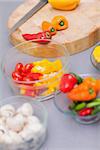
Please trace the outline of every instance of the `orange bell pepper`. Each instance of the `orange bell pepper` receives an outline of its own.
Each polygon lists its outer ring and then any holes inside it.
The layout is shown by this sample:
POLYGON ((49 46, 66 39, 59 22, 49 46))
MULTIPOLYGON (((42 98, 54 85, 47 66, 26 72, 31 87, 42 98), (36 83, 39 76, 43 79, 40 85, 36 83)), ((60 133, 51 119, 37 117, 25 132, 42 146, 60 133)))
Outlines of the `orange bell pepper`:
POLYGON ((57 29, 55 30, 61 31, 59 30, 63 30, 68 28, 68 23, 67 19, 63 16, 55 16, 52 20, 52 25, 57 29))
POLYGON ((95 98, 96 98, 97 94, 96 92, 92 87, 90 88, 91 87, 83 83, 82 83, 70 91, 67 95, 70 100, 75 101, 81 101, 79 102, 84 101, 89 101, 95 98))
POLYGON ((97 85, 98 88, 99 93, 100 91, 100 79, 98 79, 97 81, 98 87, 97 85))
POLYGON ((94 91, 98 91, 96 92, 100 91, 100 79, 96 79, 91 77, 87 77, 85 78, 84 78, 83 82, 89 86, 90 86, 96 90, 94 91))
POLYGON ((52 34, 50 35, 55 35, 57 31, 56 32, 56 28, 49 22, 45 21, 42 23, 42 30, 44 31, 48 31, 52 34))

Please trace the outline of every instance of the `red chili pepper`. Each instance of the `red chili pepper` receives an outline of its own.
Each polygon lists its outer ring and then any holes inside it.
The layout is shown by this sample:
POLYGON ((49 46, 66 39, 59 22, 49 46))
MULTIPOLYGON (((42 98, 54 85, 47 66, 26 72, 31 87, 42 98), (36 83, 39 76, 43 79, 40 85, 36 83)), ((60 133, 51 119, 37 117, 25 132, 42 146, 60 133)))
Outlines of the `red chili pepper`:
POLYGON ((35 97, 36 95, 34 90, 30 89, 25 89, 24 93, 22 93, 22 95, 35 97))
POLYGON ((24 34, 22 35, 24 39, 28 41, 32 40, 37 39, 37 34, 24 34))
POLYGON ((37 39, 40 39, 39 42, 45 42, 43 43, 48 42, 49 42, 49 41, 52 37, 49 31, 44 31, 46 32, 41 32, 37 34, 37 39), (48 39, 49 39, 49 40, 48 41, 48 39))
POLYGON ((21 73, 22 72, 23 64, 21 63, 17 63, 15 68, 15 72, 16 71, 21 73))
POLYGON ((30 77, 27 76, 23 78, 23 81, 28 82, 33 81, 33 79, 34 78, 30 77))
POLYGON ((30 73, 32 68, 35 66, 31 63, 28 64, 26 64, 23 68, 23 73, 30 73))
POLYGON ((92 114, 93 108, 85 108, 81 110, 80 110, 78 114, 80 115, 78 116, 87 116, 92 114))
POLYGON ((19 72, 14 71, 12 74, 12 78, 17 81, 23 81, 23 78, 19 72))
POLYGON ((61 80, 60 85, 60 90, 64 93, 71 91, 77 82, 77 80, 75 76, 71 74, 64 74, 61 80))
POLYGON ((46 43, 44 42, 49 42, 49 41, 52 37, 49 31, 44 31, 46 32, 40 32, 36 34, 24 34, 22 35, 24 39, 28 41, 33 40, 35 40, 35 42, 41 42, 46 43))
POLYGON ((22 70, 21 75, 23 78, 27 76, 27 73, 23 71, 22 70))
POLYGON ((37 80, 41 79, 39 78, 43 76, 43 74, 39 73, 30 73, 30 75, 29 73, 27 77, 33 80, 33 81, 37 80))

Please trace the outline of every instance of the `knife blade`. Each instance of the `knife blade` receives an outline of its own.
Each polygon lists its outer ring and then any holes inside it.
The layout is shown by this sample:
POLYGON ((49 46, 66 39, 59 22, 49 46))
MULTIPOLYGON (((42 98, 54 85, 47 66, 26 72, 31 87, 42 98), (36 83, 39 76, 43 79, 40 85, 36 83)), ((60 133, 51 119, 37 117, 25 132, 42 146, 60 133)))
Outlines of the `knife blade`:
POLYGON ((48 0, 40 0, 40 2, 34 7, 26 14, 11 28, 9 32, 10 35, 18 28, 23 24, 37 12, 44 6, 48 3, 48 0))

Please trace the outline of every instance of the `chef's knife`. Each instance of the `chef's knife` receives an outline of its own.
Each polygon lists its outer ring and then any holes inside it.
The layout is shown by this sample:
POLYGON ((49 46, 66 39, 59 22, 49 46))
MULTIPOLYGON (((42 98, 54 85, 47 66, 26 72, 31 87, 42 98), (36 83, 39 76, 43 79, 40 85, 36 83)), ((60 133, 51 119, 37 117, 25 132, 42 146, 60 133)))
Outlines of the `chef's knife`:
POLYGON ((48 0, 40 0, 40 2, 34 7, 26 14, 24 14, 26 15, 22 17, 10 30, 10 33, 8 34, 11 34, 22 25, 29 19, 38 11, 44 6, 48 3, 48 0))

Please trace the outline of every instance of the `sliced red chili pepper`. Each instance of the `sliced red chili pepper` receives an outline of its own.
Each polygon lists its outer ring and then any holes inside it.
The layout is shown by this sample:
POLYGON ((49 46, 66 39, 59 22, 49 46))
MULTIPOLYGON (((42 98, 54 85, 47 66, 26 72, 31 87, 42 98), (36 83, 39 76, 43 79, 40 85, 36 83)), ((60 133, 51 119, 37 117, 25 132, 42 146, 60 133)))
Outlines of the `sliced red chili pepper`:
POLYGON ((24 34, 22 35, 24 39, 28 41, 32 40, 37 39, 37 34, 24 34))
POLYGON ((22 72, 23 64, 21 63, 17 63, 15 68, 15 72, 16 71, 21 73, 22 72))
POLYGON ((24 95, 29 96, 35 97, 36 95, 34 90, 30 90, 28 89, 26 90, 24 95))
POLYGON ((26 73, 30 73, 32 68, 35 66, 31 63, 27 64, 23 67, 23 72, 26 73))
POLYGON ((34 79, 33 80, 33 81, 41 79, 39 78, 43 76, 43 74, 39 73, 29 73, 31 74, 27 74, 29 75, 26 77, 34 79))
POLYGON ((17 81, 23 81, 23 78, 19 72, 14 71, 12 74, 12 78, 17 81))
POLYGON ((33 80, 33 79, 34 78, 30 77, 27 76, 22 79, 26 82, 34 81, 33 80))
POLYGON ((44 42, 49 42, 49 41, 52 37, 49 31, 44 31, 46 32, 40 32, 36 34, 24 34, 22 35, 24 39, 28 41, 33 40, 35 41, 33 42, 41 42, 46 43, 44 42))

